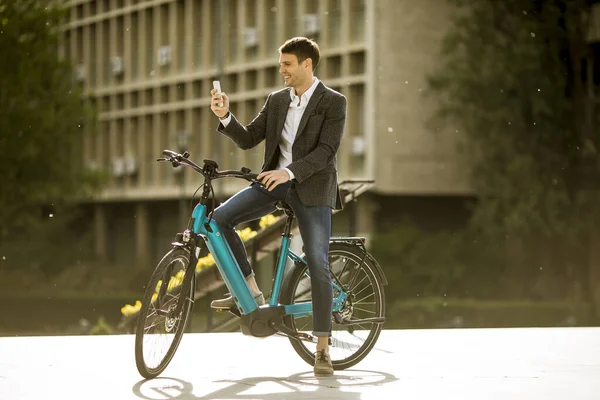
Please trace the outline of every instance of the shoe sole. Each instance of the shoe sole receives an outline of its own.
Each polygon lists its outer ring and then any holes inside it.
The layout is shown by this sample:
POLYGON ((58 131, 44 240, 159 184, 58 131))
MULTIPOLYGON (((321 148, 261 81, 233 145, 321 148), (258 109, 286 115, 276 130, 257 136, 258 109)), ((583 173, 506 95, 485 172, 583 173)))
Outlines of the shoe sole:
POLYGON ((228 307, 212 306, 211 304, 211 308, 217 310, 229 310, 235 307, 228 307))
MULTIPOLYGON (((221 310, 229 310, 237 307, 236 305, 226 306, 213 306, 211 303, 210 308, 220 311, 221 310)), ((257 303, 259 307, 266 304, 267 303, 263 300, 262 304, 257 302, 257 303)))
MULTIPOLYGON (((210 308, 217 310, 231 310, 229 309, 238 308, 235 306, 224 306, 226 307, 219 306, 215 306, 211 305, 210 308)), ((258 304, 258 303, 256 304, 260 307, 266 304, 267 303, 258 304)))

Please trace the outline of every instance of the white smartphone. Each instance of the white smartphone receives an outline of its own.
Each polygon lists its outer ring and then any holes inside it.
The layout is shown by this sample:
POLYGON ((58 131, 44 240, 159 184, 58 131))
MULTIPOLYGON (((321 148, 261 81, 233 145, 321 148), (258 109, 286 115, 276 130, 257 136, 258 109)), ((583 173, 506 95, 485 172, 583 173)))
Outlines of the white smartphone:
MULTIPOLYGON (((213 88, 216 90, 217 94, 221 94, 221 88, 220 81, 216 80, 214 81, 213 82, 213 88)), ((220 102, 219 105, 219 107, 223 107, 223 102, 220 102)))

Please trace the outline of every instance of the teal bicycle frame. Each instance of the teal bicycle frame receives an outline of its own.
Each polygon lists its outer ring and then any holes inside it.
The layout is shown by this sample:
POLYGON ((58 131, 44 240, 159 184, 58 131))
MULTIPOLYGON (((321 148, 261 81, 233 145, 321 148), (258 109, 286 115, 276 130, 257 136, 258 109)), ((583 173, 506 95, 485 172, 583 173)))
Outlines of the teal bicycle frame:
MULTIPOLYGON (((228 244, 223 238, 216 222, 207 216, 207 207, 200 203, 194 208, 191 225, 193 232, 205 238, 205 242, 226 285, 237 304, 240 315, 249 315, 259 308, 253 297, 240 268, 228 244)), ((260 308, 278 307, 282 306, 279 302, 286 265, 288 260, 306 265, 306 261, 290 249, 291 236, 290 231, 293 217, 288 216, 289 219, 282 239, 276 273, 269 303, 260 308)), ((285 315, 290 315, 296 317, 304 317, 312 314, 312 301, 293 304, 284 304, 285 315)), ((332 312, 340 312, 347 296, 342 289, 336 283, 332 282, 332 286, 336 289, 339 294, 333 301, 332 312)))

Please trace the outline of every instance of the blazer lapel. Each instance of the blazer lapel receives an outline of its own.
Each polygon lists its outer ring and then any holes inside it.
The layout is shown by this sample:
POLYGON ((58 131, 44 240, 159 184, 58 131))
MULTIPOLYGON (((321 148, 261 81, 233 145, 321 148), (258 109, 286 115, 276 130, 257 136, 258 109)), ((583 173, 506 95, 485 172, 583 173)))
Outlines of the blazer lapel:
POLYGON ((276 132, 278 137, 280 137, 282 133, 287 115, 287 114, 291 100, 290 94, 288 90, 283 97, 282 95, 279 104, 278 117, 277 124, 277 128, 276 132))
POLYGON ((305 110, 300 121, 298 129, 295 140, 296 141, 300 135, 301 135, 309 117, 312 115, 317 105, 323 96, 327 92, 322 82, 319 82, 313 93, 305 110))

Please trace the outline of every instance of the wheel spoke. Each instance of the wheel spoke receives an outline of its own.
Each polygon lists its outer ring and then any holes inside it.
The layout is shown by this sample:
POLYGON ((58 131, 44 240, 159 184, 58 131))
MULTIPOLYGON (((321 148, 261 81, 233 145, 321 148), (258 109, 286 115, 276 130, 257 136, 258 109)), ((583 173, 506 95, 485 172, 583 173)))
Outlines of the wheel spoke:
POLYGON ((300 331, 304 331, 307 326, 311 323, 311 321, 307 321, 299 330, 300 331))
POLYGON ((354 326, 357 326, 361 328, 363 329, 361 330, 369 330, 370 328, 369 329, 365 328, 365 326, 361 324, 357 324, 354 326))
POLYGON ((354 309, 354 310, 358 310, 366 312, 372 314, 376 314, 376 312, 375 311, 367 310, 355 306, 354 309))
POLYGON ((343 278, 344 273, 347 267, 350 263, 350 259, 348 259, 344 265, 340 274, 340 278, 341 277, 343 278))
POLYGON ((148 318, 156 314, 158 317, 158 312, 155 308, 153 312, 152 310, 152 313, 148 314, 147 318, 148 318))
MULTIPOLYGON (((372 288, 372 285, 367 285, 369 286, 366 286, 358 292, 357 293, 353 293, 355 297, 356 297, 362 293, 362 292, 370 287, 372 288)), ((374 295, 374 292, 372 292, 365 297, 366 298, 367 298, 374 295)))
POLYGON ((157 326, 161 323, 165 321, 163 320, 158 320, 158 322, 154 323, 153 323, 150 325, 146 327, 145 326, 145 330, 148 330, 153 328, 157 326))
POLYGON ((353 303, 356 305, 356 304, 365 305, 374 305, 377 303, 375 302, 367 302, 361 301, 357 301, 353 303))
POLYGON ((350 286, 352 293, 354 290, 354 288, 358 288, 362 282, 366 279, 368 279, 368 277, 365 273, 365 277, 359 282, 358 283, 358 284, 351 286, 350 286))
POLYGON ((361 273, 361 269, 358 267, 356 267, 356 270, 349 280, 348 286, 350 289, 351 290, 355 287, 357 287, 354 284, 356 280, 360 274, 361 273))

